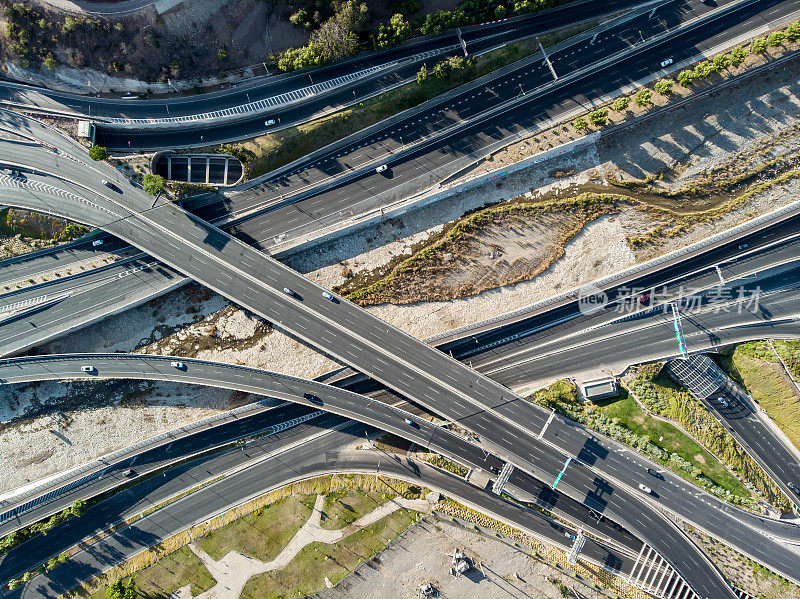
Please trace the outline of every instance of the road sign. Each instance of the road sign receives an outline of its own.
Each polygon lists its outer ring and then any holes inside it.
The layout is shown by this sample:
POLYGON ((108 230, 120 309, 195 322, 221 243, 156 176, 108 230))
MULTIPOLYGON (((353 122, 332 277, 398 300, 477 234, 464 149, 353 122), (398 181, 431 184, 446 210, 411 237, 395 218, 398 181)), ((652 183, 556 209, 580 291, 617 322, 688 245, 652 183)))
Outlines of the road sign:
POLYGON ((565 462, 564 466, 562 470, 557 476, 553 483, 552 488, 555 489, 558 483, 561 479, 570 463, 572 458, 570 456, 565 462))

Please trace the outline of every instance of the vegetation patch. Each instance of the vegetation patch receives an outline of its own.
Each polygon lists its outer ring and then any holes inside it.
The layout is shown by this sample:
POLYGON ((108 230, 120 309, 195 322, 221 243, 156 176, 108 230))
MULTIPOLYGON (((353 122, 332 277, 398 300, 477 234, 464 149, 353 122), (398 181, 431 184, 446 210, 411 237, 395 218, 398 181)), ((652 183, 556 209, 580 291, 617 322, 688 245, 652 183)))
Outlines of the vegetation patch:
MULTIPOLYGON (((712 452, 725 464, 747 481, 772 505, 783 512, 791 511, 791 504, 767 475, 750 457, 734 438, 705 408, 702 404, 686 391, 677 387, 670 379, 660 372, 660 364, 653 364, 636 369, 628 384, 631 390, 651 413, 674 420, 712 452)), ((716 487, 710 485, 708 491, 729 500, 728 493, 720 493, 716 487)))
POLYGON ((672 424, 649 414, 622 388, 620 397, 598 402, 580 402, 574 385, 567 381, 558 381, 548 387, 534 393, 530 398, 535 402, 575 420, 594 430, 614 438, 669 468, 687 480, 700 485, 722 498, 734 503, 751 505, 752 494, 709 452, 672 424))
POLYGON ((351 524, 359 518, 385 503, 393 497, 389 494, 376 492, 363 492, 350 489, 326 494, 321 523, 322 528, 333 530, 341 529, 351 524))
MULTIPOLYGON (((273 553, 277 554, 305 521, 311 512, 315 495, 357 490, 362 492, 385 494, 389 497, 398 495, 411 499, 423 497, 429 492, 426 488, 389 478, 350 474, 336 474, 300 481, 262 495, 190 529, 163 540, 149 550, 143 551, 124 563, 64 594, 64 599, 94 597, 98 599, 105 597, 106 588, 118 581, 125 583, 130 577, 156 564, 163 558, 172 554, 192 542, 198 542, 215 560, 231 550, 254 551, 254 557, 267 555, 273 553), (255 531, 248 523, 258 527, 255 531), (239 546, 240 540, 247 545, 239 546)), ((372 530, 394 529, 400 520, 393 520, 391 526, 383 525, 372 530)), ((203 585, 202 578, 192 581, 199 588, 203 585)), ((156 565, 152 571, 156 575, 162 568, 156 565)), ((342 571, 336 578, 341 579, 347 571, 342 571)), ((385 533, 374 532, 373 539, 385 533)), ((405 509, 391 515, 404 514, 405 509)), ((324 589, 324 579, 318 581, 324 589)), ((188 580, 184 577, 181 586, 188 580)))
POLYGON ((89 229, 81 225, 38 213, 10 208, 0 209, 0 236, 9 237, 19 236, 56 242, 62 242, 72 240, 87 234, 89 229))
POLYGON ((292 495, 260 508, 222 528, 207 533, 198 543, 214 560, 219 560, 231 551, 238 551, 264 561, 270 561, 276 557, 312 513, 315 499, 313 495, 292 495))
POLYGON ((728 374, 734 380, 741 385, 754 400, 760 405, 782 430, 796 447, 800 449, 800 398, 793 382, 785 371, 778 357, 782 358, 793 374, 797 375, 800 364, 800 342, 791 340, 770 342, 762 341, 755 341, 736 346, 732 351, 716 356, 716 361, 728 374))
POLYGON ((315 542, 303 548, 295 558, 282 570, 255 576, 248 581, 241 595, 241 599, 262 599, 266 597, 294 597, 311 595, 326 588, 325 578, 335 585, 363 563, 368 561, 409 528, 417 520, 417 512, 400 509, 333 545, 329 545, 315 542))
MULTIPOLYGON (((585 193, 574 198, 549 202, 508 202, 481 210, 462 218, 439 239, 401 262, 385 277, 366 287, 350 289, 353 283, 337 288, 338 292, 347 294, 348 299, 363 305, 386 302, 407 303, 422 301, 440 301, 470 295, 501 285, 508 285, 532 278, 542 272, 563 254, 565 245, 589 222, 603 215, 618 212, 618 201, 626 199, 621 195, 585 193), (549 219, 551 231, 558 231, 546 248, 524 267, 506 262, 496 265, 497 272, 492 273, 493 267, 487 267, 485 272, 461 284, 451 285, 441 279, 447 271, 462 271, 475 262, 469 257, 477 247, 484 244, 482 237, 489 231, 517 231, 541 219, 549 219)), ((499 245, 494 252, 497 260, 504 260, 499 245)))
POLYGON ((102 599, 128 596, 116 594, 113 589, 120 587, 124 589, 132 585, 136 592, 132 595, 131 599, 142 597, 168 597, 175 591, 187 584, 191 584, 191 595, 195 596, 215 586, 216 582, 210 573, 189 547, 183 547, 160 559, 154 564, 118 581, 109 588, 100 589, 91 595, 91 599, 102 599))

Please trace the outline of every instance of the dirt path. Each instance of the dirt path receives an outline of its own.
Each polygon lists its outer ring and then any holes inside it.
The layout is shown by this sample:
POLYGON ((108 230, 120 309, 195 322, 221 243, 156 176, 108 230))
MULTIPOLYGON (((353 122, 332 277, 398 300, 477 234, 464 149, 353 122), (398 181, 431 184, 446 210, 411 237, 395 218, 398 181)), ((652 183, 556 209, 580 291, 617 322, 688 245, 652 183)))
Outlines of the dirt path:
MULTIPOLYGON (((333 544, 389 515, 400 508, 423 512, 428 512, 431 508, 431 503, 425 499, 413 500, 397 497, 380 506, 344 528, 336 530, 329 530, 321 527, 321 518, 325 502, 325 495, 317 495, 313 511, 309 518, 274 560, 265 562, 244 555, 235 551, 231 551, 217 562, 195 543, 189 545, 217 582, 215 586, 199 595, 197 599, 238 599, 248 580, 255 575, 285 568, 305 546, 315 542, 333 544)), ((191 585, 187 585, 178 591, 180 598, 191 597, 191 585)))

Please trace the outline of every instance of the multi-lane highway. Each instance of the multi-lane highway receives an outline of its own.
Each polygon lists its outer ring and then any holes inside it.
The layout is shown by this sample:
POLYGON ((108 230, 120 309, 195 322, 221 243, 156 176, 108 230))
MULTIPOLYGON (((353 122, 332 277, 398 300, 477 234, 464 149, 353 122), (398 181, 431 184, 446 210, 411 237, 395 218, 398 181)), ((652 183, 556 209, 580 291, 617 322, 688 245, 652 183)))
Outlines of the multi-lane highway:
MULTIPOLYGON (((552 446, 543 445, 536 448, 529 445, 527 441, 534 442, 533 438, 541 429, 549 414, 518 399, 500 388, 500 398, 494 400, 494 405, 486 405, 491 398, 491 385, 486 385, 486 381, 473 374, 460 381, 454 378, 449 361, 441 372, 449 371, 444 376, 460 387, 470 403, 475 402, 476 396, 472 394, 479 388, 478 406, 486 406, 477 412, 462 400, 451 400, 447 388, 451 385, 430 381, 423 377, 413 382, 397 373, 398 381, 389 384, 402 393, 438 412, 457 420, 464 426, 477 432, 490 441, 489 448, 494 447, 498 454, 511 457, 514 462, 529 471, 533 470, 536 463, 552 452, 552 446), (507 436, 513 428, 519 429, 525 442, 507 436), (529 457, 522 457, 526 452, 529 457), (437 394, 442 394, 440 399, 437 394)), ((208 254, 208 249, 202 245, 207 240, 209 244, 223 253, 231 247, 235 247, 235 255, 234 264, 246 266, 251 276, 256 275, 255 280, 251 279, 251 284, 266 280, 270 276, 262 270, 264 261, 273 266, 273 263, 261 257, 256 261, 250 261, 244 247, 209 226, 199 222, 169 205, 160 205, 150 210, 148 200, 143 212, 159 212, 158 223, 162 224, 169 219, 177 218, 179 222, 168 228, 171 232, 191 233, 188 245, 182 237, 182 243, 196 248, 191 259, 187 259, 187 265, 192 268, 197 268, 197 261, 193 262, 194 258, 198 258, 204 263, 203 254, 208 254), (201 234, 203 242, 194 241, 196 234, 201 234)), ((137 225, 136 221, 143 216, 124 209, 119 202, 108 202, 108 198, 99 195, 89 194, 96 200, 87 200, 90 204, 85 204, 70 196, 54 198, 50 195, 41 195, 34 192, 28 200, 34 202, 46 202, 48 207, 58 213, 62 213, 67 204, 70 210, 85 210, 84 218, 97 218, 100 212, 117 212, 110 223, 94 223, 107 227, 122 237, 143 244, 147 244, 148 249, 162 247, 168 231, 159 228, 154 220, 148 220, 148 226, 155 228, 162 237, 155 239, 152 231, 136 226, 135 231, 141 237, 137 238, 124 228, 137 225), (80 206, 86 206, 93 211, 88 211, 80 206), (120 212, 124 214, 124 218, 119 219, 120 212), (119 227, 119 223, 123 223, 125 227, 119 227)), ((294 289, 301 296, 292 298, 278 290, 269 292, 272 300, 279 298, 281 304, 291 310, 299 307, 289 299, 308 301, 319 306, 319 301, 308 290, 308 282, 290 273, 286 273, 286 278, 292 277, 292 285, 297 284, 294 289)), ((355 357, 354 350, 362 351, 354 341, 362 341, 365 334, 371 334, 361 321, 344 314, 339 323, 355 329, 359 334, 359 338, 354 340, 349 331, 344 332, 346 340, 336 344, 336 348, 346 348, 350 350, 347 354, 351 359, 355 357)), ((328 333, 333 336, 332 341, 341 332, 332 327, 324 318, 321 322, 317 321, 312 332, 316 335, 328 333)), ((352 310, 361 317, 361 312, 343 301, 333 304, 326 300, 322 303, 326 311, 341 308, 352 310)), ((571 439, 571 450, 578 454, 588 439, 580 435, 571 439), (576 442, 578 450, 574 451, 576 442)), ((244 304, 257 313, 264 314, 264 309, 251 307, 259 299, 250 294, 246 294, 244 304)), ((605 451, 602 458, 604 467, 611 464, 612 468, 619 465, 619 461, 611 457, 621 458, 605 451)), ((208 276, 214 272, 209 266, 217 265, 224 266, 218 262, 214 263, 207 262, 203 264, 205 275, 196 277, 207 284, 208 276)), ((677 500, 681 512, 696 514, 696 510, 688 502, 677 500)), ((306 321, 313 313, 300 313, 303 318, 297 319, 293 314, 289 315, 294 325, 306 321)), ((384 382, 392 374, 390 364, 378 363, 379 368, 384 371, 384 382)), ((383 333, 381 328, 380 336, 381 342, 372 347, 387 347, 388 335, 383 333)), ((376 376, 372 367, 374 352, 366 362, 370 365, 368 373, 379 380, 383 377, 376 376)), ((569 425, 562 426, 549 426, 548 435, 557 429, 569 430, 569 425)), ((415 352, 415 365, 419 365, 423 357, 422 352, 415 352)), ((173 256, 183 248, 169 247, 168 255, 173 256)), ((217 289, 223 293, 230 294, 233 286, 229 284, 223 291, 217 284, 217 289)), ((736 533, 741 537, 733 544, 746 547, 740 533, 736 533)), ((233 269, 228 276, 233 280, 233 276, 239 277, 243 276, 233 269)), ((731 524, 723 517, 722 528, 731 524)), ((784 571, 785 565, 779 565, 775 568, 784 571)), ((402 343, 400 352, 408 351, 402 343)), ((717 534, 716 523, 710 526, 717 534)), ((390 327, 385 332, 395 334, 390 327)), ((419 345, 415 343, 413 349, 418 350, 419 345)), ((680 493, 680 489, 674 489, 673 492, 680 493)), ((271 305, 270 309, 274 310, 277 306, 271 305)), ((134 197, 131 201, 141 201, 134 197)), ((313 285, 310 290, 318 290, 313 285)), ((229 266, 231 261, 223 264, 229 266)), ((633 501, 628 496, 627 501, 633 501)), ((617 508, 623 508, 621 503, 617 508)), ((721 592, 718 587, 715 592, 721 592)), ((91 187, 91 182, 86 183, 91 187)), ((425 361, 429 356, 424 356, 425 361)), ((635 525, 632 530, 636 531, 635 525)))
MULTIPOLYGON (((5 595, 13 598, 54 597, 156 542, 239 503, 249 496, 260 494, 293 481, 334 472, 359 472, 372 474, 379 468, 382 474, 402 479, 442 492, 459 501, 566 550, 571 542, 565 535, 570 529, 546 519, 534 511, 521 508, 469 484, 459 477, 412 460, 371 451, 349 452, 341 448, 364 436, 365 427, 355 423, 346 424, 338 431, 333 431, 318 437, 313 443, 305 443, 289 449, 282 449, 269 442, 264 449, 257 446, 248 449, 247 452, 264 453, 266 450, 281 452, 270 459, 263 459, 138 520, 119 531, 79 551, 63 566, 36 577, 22 587, 5 595)), ((589 538, 582 553, 584 559, 627 575, 633 568, 636 556, 610 549, 589 538)), ((113 514, 112 509, 125 506, 106 506, 107 511, 101 515, 107 518, 113 514)), ((79 529, 84 523, 76 521, 72 524, 79 529)), ((222 456, 230 461, 240 456, 222 456)))
MULTIPOLYGON (((241 82, 231 87, 210 93, 153 99, 132 99, 102 98, 59 92, 20 83, 0 82, 0 101, 44 110, 74 114, 104 122, 116 122, 133 133, 150 125, 160 128, 205 125, 203 121, 234 121, 247 117, 263 124, 266 117, 275 118, 280 126, 306 119, 317 112, 353 101, 353 91, 359 99, 414 76, 423 62, 432 62, 462 51, 457 31, 451 30, 442 34, 426 36, 387 50, 363 54, 325 66, 241 82)), ((616 0, 600 3, 583 0, 565 6, 490 24, 462 28, 461 34, 469 52, 474 54, 520 39, 608 16, 643 4, 642 0, 616 0)), ((146 142, 170 148, 169 133, 163 133, 146 142)))
POLYGON ((800 472, 800 452, 770 418, 753 401, 744 390, 733 381, 705 354, 696 354, 684 359, 671 360, 666 365, 667 371, 691 391, 736 439, 739 443, 770 476, 794 505, 800 507, 800 472))
MULTIPOLYGON (((554 418, 546 428, 543 444, 520 437, 515 441, 532 452, 537 478, 553 481, 561 468, 563 455, 550 451, 554 446, 579 459, 582 465, 568 470, 559 487, 566 495, 620 523, 651 540, 655 526, 661 528, 657 520, 648 523, 653 513, 631 515, 625 508, 626 502, 636 501, 623 488, 618 481, 639 482, 643 480, 655 490, 652 500, 705 529, 710 529, 745 553, 792 577, 791 564, 794 558, 777 539, 785 538, 800 543, 800 532, 796 527, 755 517, 730 507, 699 490, 687 494, 686 482, 666 471, 661 482, 646 475, 646 469, 659 467, 626 448, 607 442, 560 418, 554 418), (754 550, 746 539, 753 529, 767 535, 762 547, 754 550), (599 466, 612 477, 598 476, 594 469, 599 466), (696 506, 698 495, 703 497, 702 507, 696 506)), ((97 368, 90 377, 164 379, 219 386, 280 397, 356 419, 395 433, 452 458, 472 468, 485 468, 501 464, 492 458, 488 463, 483 435, 476 445, 405 412, 345 391, 253 369, 184 359, 185 370, 176 369, 169 364, 175 358, 152 356, 109 355, 49 356, 16 359, 0 362, 0 376, 9 382, 82 377, 80 366, 91 365, 97 368)), ((515 471, 510 482, 544 507, 557 509, 570 520, 586 521, 589 517, 581 511, 564 504, 566 497, 560 498, 524 472, 515 471)), ((662 529, 657 534, 667 534, 671 540, 667 547, 656 546, 673 565, 681 561, 674 551, 684 545, 681 539, 662 529)))
MULTIPOLYGON (((357 180, 326 193, 301 200, 303 194, 289 193, 293 203, 279 208, 274 205, 274 193, 284 194, 331 174, 328 168, 318 164, 313 168, 298 167, 301 171, 282 184, 278 193, 260 185, 202 209, 203 216, 208 218, 217 213, 224 217, 227 210, 235 210, 239 215, 265 204, 273 204, 269 212, 242 225, 238 232, 244 240, 265 246, 284 235, 296 235, 302 231, 317 229, 321 225, 344 219, 376 204, 390 202, 397 194, 374 195, 379 189, 370 184, 364 187, 357 180), (261 232, 254 236, 249 227, 257 227, 261 232)), ((126 298, 131 297, 128 306, 158 294, 158 286, 168 289, 179 283, 177 274, 161 264, 153 272, 137 275, 141 283, 135 291, 122 288, 119 293, 108 294, 105 298, 92 295, 92 300, 85 294, 81 299, 84 305, 74 308, 76 315, 70 324, 76 326, 94 321, 102 311, 124 310, 126 298), (91 308, 95 304, 97 309, 93 314, 91 308)), ((333 155, 333 159, 353 164, 376 158, 372 146, 358 148, 365 142, 354 143, 355 153, 344 158, 333 155)), ((786 12, 793 7, 780 3, 776 6, 769 6, 746 26, 756 27, 786 12)), ((413 122, 408 131, 403 133, 404 139, 427 132, 428 123, 424 124, 413 122)), ((562 108, 558 103, 550 105, 548 98, 544 98, 544 110, 549 114, 558 114, 562 108)), ((381 186, 392 185, 396 177, 384 180, 370 176, 370 180, 381 186)), ((72 329, 61 320, 56 327, 45 327, 41 332, 72 329)), ((651 20, 655 32, 660 25, 662 6, 651 20)), ((520 118, 529 118, 536 110, 527 109, 514 112, 520 118)), ((433 165, 418 161, 413 170, 418 173, 433 165)), ((33 344, 38 332, 28 326, 27 335, 33 344)), ((398 143, 396 135, 380 143, 398 143)), ((329 165, 340 170, 343 166, 335 161, 329 165)), ((691 10, 702 10, 698 2, 698 7, 690 6, 691 10)), ((448 149, 443 156, 455 156, 448 149)), ((153 263, 145 260, 135 266, 153 263)), ((124 276, 136 273, 131 268, 124 276)), ((405 188, 397 189, 398 194, 404 193, 405 188)), ((591 48, 591 37, 585 43, 591 48)), ((687 16, 695 16, 695 12, 688 12, 687 16)), ((574 51, 579 55, 581 47, 574 51)), ((584 101, 575 96, 579 103, 584 101)), ((348 152, 345 146, 341 152, 348 152)))
MULTIPOLYGON (((72 160, 46 152, 33 143, 3 142, 3 158, 39 172, 24 182, 14 181, 15 195, 10 204, 66 216, 104 228, 129 242, 145 248, 159 259, 266 318, 277 321, 281 326, 411 399, 482 435, 485 445, 530 473, 567 439, 582 448, 583 460, 619 475, 616 469, 624 456, 613 456, 603 444, 557 418, 542 441, 534 439, 542 430, 547 414, 436 351, 385 325, 340 298, 325 299, 320 288, 213 227, 166 203, 151 205, 148 198, 101 165, 83 164, 81 150, 66 141, 58 144, 76 159, 72 160), (98 183, 103 175, 117 186, 111 191, 98 183), (562 436, 556 441, 550 435, 562 436)), ((609 481, 595 481, 594 488, 585 500, 619 514, 639 501, 619 487, 609 489, 609 481)), ((680 537, 667 521, 657 517, 628 523, 636 533, 647 523, 650 535, 657 528, 655 545, 680 546, 680 537)), ((732 593, 721 577, 706 574, 701 578, 689 574, 694 588, 704 596, 727 596, 732 593)), ((34 122, 9 117, 17 129, 33 137, 44 133, 34 122)), ((736 527, 737 518, 723 517, 721 524, 732 529, 736 547, 744 541, 736 527)), ((692 570, 686 554, 673 557, 680 571, 692 570)), ((666 488, 659 490, 675 503, 681 490, 666 488)), ((776 568, 784 573, 786 566, 780 562, 776 568)))

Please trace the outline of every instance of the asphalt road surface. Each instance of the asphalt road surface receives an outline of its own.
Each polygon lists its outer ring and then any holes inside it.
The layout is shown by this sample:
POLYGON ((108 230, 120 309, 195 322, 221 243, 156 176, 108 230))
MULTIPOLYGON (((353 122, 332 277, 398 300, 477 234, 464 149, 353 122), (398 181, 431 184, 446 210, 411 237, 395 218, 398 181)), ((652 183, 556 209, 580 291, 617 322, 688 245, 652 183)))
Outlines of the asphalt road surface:
MULTIPOLYGON (((242 246, 206 224, 193 220, 187 215, 178 211, 174 206, 166 205, 149 208, 150 200, 145 199, 146 205, 140 209, 158 212, 157 222, 148 214, 147 226, 139 226, 142 213, 133 213, 116 201, 109 202, 108 198, 98 194, 95 199, 84 202, 70 195, 59 197, 53 202, 53 195, 48 193, 46 199, 48 208, 56 212, 67 210, 81 211, 95 219, 101 211, 110 220, 109 224, 95 222, 94 224, 105 226, 121 237, 145 245, 151 251, 167 243, 166 254, 173 256, 175 252, 182 252, 187 246, 197 248, 185 262, 194 270, 201 261, 202 273, 201 281, 208 284, 208 275, 217 270, 223 263, 227 266, 236 265, 233 269, 227 268, 223 269, 232 282, 233 276, 242 277, 236 269, 247 268, 247 283, 243 282, 246 291, 254 283, 269 280, 269 275, 258 270, 266 264, 273 268, 273 263, 262 256, 252 261, 248 260, 248 251, 253 251, 242 246), (211 264, 202 259, 203 255, 213 256, 215 252, 209 252, 208 245, 223 254, 234 247, 235 257, 222 263, 217 260, 211 264), (169 224, 170 219, 178 219, 166 229, 160 229, 158 239, 154 234, 160 227, 154 226, 158 221, 159 225, 169 224), (170 236, 176 233, 181 233, 181 241, 177 243, 170 243, 170 236), (194 241, 199 234, 203 240, 194 241), (135 235, 132 230, 127 227, 134 227, 135 235)), ((466 378, 459 380, 454 377, 455 373, 448 361, 443 373, 453 384, 469 390, 466 395, 471 403, 477 400, 482 407, 476 412, 474 408, 449 394, 451 386, 446 383, 437 390, 437 385, 441 385, 440 381, 419 377, 416 380, 397 374, 399 384, 391 385, 402 393, 440 413, 459 421, 463 425, 472 430, 488 431, 483 436, 490 448, 495 447, 498 454, 511 457, 515 464, 521 465, 530 472, 534 469, 534 465, 552 452, 551 448, 538 448, 525 457, 526 443, 521 443, 509 436, 509 429, 518 428, 525 436, 536 434, 544 423, 547 413, 541 409, 514 398, 500 388, 500 396, 492 401, 491 386, 486 385, 487 381, 478 377, 467 369, 466 378), (443 393, 441 400, 426 394, 426 388, 435 393, 443 393), (431 405, 430 400, 435 400, 438 407, 431 405)), ((369 329, 363 329, 364 323, 354 317, 341 319, 338 324, 346 324, 353 329, 361 327, 356 338, 347 334, 346 340, 333 343, 336 347, 349 349, 362 351, 368 350, 368 346, 362 350, 357 344, 363 339, 364 332, 369 333, 369 329)), ((297 280, 294 288, 305 301, 313 302, 314 298, 305 288, 309 283, 301 277, 294 275, 297 280)), ((712 578, 701 581, 696 588, 709 589, 721 584, 720 580, 712 578)), ((280 291, 272 297, 273 302, 277 299, 291 310, 296 309, 296 305, 283 297, 280 291)), ((324 334, 329 323, 324 320, 316 322, 313 331, 315 335, 324 334)), ((380 342, 372 346, 387 348, 390 336, 376 331, 372 332, 380 337, 380 342)), ((618 489, 614 501, 630 502, 634 499, 618 489)), ((669 526, 658 535, 662 542, 670 538, 670 532, 675 533, 669 526)), ((415 351, 415 364, 418 368, 423 359, 428 361, 428 356, 422 357, 421 351, 415 351)), ((40 202, 46 198, 31 191, 30 201, 40 202)), ((30 154, 26 148, 10 146, 8 151, 15 150, 24 154, 30 154)), ((235 286, 229 283, 224 291, 217 285, 217 290, 229 294, 235 286)), ((340 329, 327 328, 331 335, 340 335, 340 329)), ((290 314, 289 318, 294 322, 308 320, 302 312, 304 319, 298 319, 290 314)), ((258 299, 245 292, 248 303, 258 299)), ((340 301, 336 306, 350 308, 350 304, 340 301)), ((44 159, 50 156, 38 153, 35 159, 44 159)), ((263 312, 244 303, 257 314, 263 312)), ((380 365, 382 369, 388 368, 392 371, 389 363, 380 365)), ((92 182, 87 179, 84 184, 92 188, 92 182)), ((142 202, 134 196, 127 201, 142 202)), ((410 350, 411 346, 407 348, 401 345, 401 352, 410 350)), ((414 341, 415 350, 421 349, 418 343, 414 341)), ((370 351, 369 360, 373 359, 375 353, 370 351)), ((718 586, 715 592, 726 593, 718 586)), ((622 507, 622 503, 615 506, 615 511, 622 507)), ((687 567, 677 567, 682 573, 687 567)), ((597 492, 589 492, 590 499, 597 492)), ((637 527, 630 527, 633 532, 637 532, 637 527)), ((379 378, 370 372, 373 378, 379 378)), ((292 273, 285 273, 288 278, 292 273)), ((393 333, 390 328, 386 333, 393 333)), ((673 539, 674 546, 678 541, 673 539)), ((625 513, 623 509, 617 513, 625 513)), ((530 437, 524 437, 527 442, 530 437)))
MULTIPOLYGON (((301 445, 281 455, 254 465, 208 486, 138 520, 131 525, 74 555, 66 564, 44 575, 37 576, 21 588, 9 593, 6 597, 54 597, 147 547, 241 501, 250 495, 261 494, 271 488, 276 488, 294 480, 334 472, 353 472, 374 473, 379 465, 381 473, 432 488, 542 538, 565 549, 569 542, 564 533, 569 529, 548 521, 532 510, 524 510, 485 491, 480 490, 451 474, 411 460, 385 456, 376 452, 342 452, 341 447, 360 438, 366 428, 354 423, 314 441, 301 445)), ((632 558, 617 554, 588 539, 584 549, 583 556, 598 564, 616 564, 618 569, 632 566, 632 558)))
MULTIPOLYGON (((59 92, 19 83, 0 82, 0 100, 58 111, 81 114, 89 118, 165 119, 190 116, 224 110, 295 92, 312 85, 330 81, 369 69, 389 65, 392 73, 369 82, 357 95, 362 96, 392 84, 399 80, 397 62, 427 56, 440 58, 461 49, 456 30, 416 39, 397 47, 378 52, 363 53, 355 57, 318 68, 276 75, 251 81, 246 80, 231 87, 210 93, 153 99, 124 100, 117 98, 103 98, 59 92)), ((642 4, 641 0, 614 0, 602 3, 588 1, 572 3, 566 6, 516 18, 497 24, 462 28, 462 34, 469 51, 473 53, 549 30, 568 26, 572 23, 603 16, 642 4)), ((329 105, 351 102, 354 86, 347 85, 326 98, 329 105)), ((231 115, 233 121, 242 115, 231 115)), ((416 61, 413 68, 420 69, 416 61)), ((161 147, 170 147, 168 142, 161 147)))

